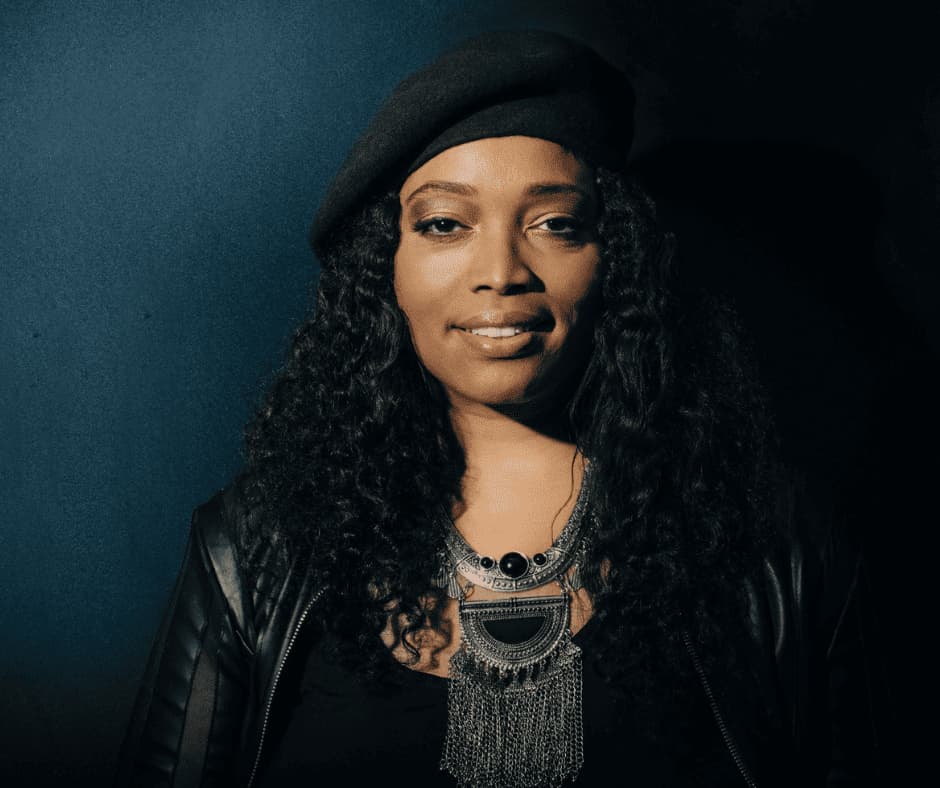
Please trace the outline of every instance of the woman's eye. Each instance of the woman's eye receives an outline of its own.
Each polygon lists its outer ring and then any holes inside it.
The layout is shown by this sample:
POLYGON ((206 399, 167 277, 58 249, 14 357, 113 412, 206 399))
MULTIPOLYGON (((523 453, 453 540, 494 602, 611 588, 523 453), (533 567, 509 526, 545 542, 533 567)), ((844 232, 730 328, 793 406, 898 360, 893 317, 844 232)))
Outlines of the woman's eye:
POLYGON ((440 217, 437 217, 420 221, 414 227, 415 231, 425 235, 448 235, 454 232, 460 225, 456 220, 440 217))
POLYGON ((537 226, 543 228, 556 235, 567 237, 574 237, 580 235, 583 230, 583 226, 581 222, 571 217, 554 217, 544 221, 537 226))

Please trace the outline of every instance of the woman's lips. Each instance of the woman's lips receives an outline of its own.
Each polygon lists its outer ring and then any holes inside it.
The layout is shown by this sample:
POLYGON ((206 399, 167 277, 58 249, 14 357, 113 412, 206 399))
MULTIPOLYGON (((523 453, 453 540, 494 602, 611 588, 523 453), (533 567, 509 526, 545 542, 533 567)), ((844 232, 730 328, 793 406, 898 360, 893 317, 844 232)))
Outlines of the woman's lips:
POLYGON ((522 326, 493 326, 471 329, 463 329, 470 333, 479 336, 485 336, 491 338, 508 338, 529 330, 522 326))
POLYGON ((553 316, 547 310, 537 309, 535 310, 486 310, 455 322, 454 327, 470 332, 481 334, 512 336, 509 332, 518 333, 522 331, 542 331, 551 330, 554 324, 553 316))
POLYGON ((460 334, 466 344, 473 353, 489 358, 498 359, 507 359, 518 358, 531 355, 539 351, 543 345, 542 334, 534 332, 522 332, 509 337, 492 337, 476 334, 463 330, 460 334))
POLYGON ((526 356, 539 352, 544 346, 545 337, 554 327, 554 319, 548 310, 485 310, 461 320, 453 326, 473 353, 487 358, 508 359, 526 356))
POLYGON ((506 359, 527 356, 542 350, 546 331, 517 325, 512 326, 489 326, 472 329, 457 329, 469 349, 477 354, 490 358, 501 358, 506 359))

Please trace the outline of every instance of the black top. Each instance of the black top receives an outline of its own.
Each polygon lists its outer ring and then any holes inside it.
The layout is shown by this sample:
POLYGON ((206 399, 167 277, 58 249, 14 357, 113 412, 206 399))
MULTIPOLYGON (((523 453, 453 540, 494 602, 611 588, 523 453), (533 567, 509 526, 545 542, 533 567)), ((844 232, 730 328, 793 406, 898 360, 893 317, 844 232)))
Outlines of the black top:
MULTIPOLYGON (((342 784, 346 781, 379 786, 454 786, 455 781, 438 767, 447 720, 447 680, 399 666, 394 687, 373 689, 342 664, 329 636, 323 636, 309 651, 299 693, 284 734, 273 746, 272 760, 258 782, 259 788, 342 784)), ((573 638, 583 651, 583 705, 585 764, 575 783, 580 786, 611 786, 611 780, 628 781, 632 788, 651 786, 713 785, 732 786, 743 782, 723 742, 701 686, 669 687, 662 702, 674 706, 667 735, 654 742, 645 732, 629 701, 605 681, 590 654, 598 626, 592 621, 573 638)))

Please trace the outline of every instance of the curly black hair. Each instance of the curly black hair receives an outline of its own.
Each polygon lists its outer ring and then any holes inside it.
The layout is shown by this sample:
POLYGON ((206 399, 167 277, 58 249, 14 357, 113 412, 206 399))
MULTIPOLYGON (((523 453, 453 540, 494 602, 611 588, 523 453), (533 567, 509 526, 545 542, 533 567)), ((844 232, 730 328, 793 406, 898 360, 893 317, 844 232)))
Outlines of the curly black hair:
MULTIPOLYGON (((598 169, 603 307, 595 325, 593 353, 567 409, 572 438, 593 465, 590 495, 598 526, 583 572, 604 646, 597 652, 606 674, 641 693, 656 669, 689 670, 681 638, 717 643, 729 622, 740 619, 742 577, 753 564, 768 531, 772 441, 765 400, 739 336, 733 312, 719 300, 694 291, 681 296, 675 285, 673 239, 659 228, 652 202, 638 183, 619 173, 598 169)), ((459 500, 465 461, 439 384, 421 369, 393 291, 393 258, 399 238, 398 194, 378 196, 344 224, 323 256, 315 312, 294 335, 290 354, 247 432, 244 486, 255 512, 240 540, 246 555, 280 555, 282 561, 254 569, 273 572, 313 568, 331 591, 331 627, 350 645, 347 656, 367 674, 377 676, 388 662, 377 635, 390 619, 405 622, 395 633, 415 654, 408 636, 423 626, 436 625, 441 592, 432 586, 445 534, 442 513, 459 500)))

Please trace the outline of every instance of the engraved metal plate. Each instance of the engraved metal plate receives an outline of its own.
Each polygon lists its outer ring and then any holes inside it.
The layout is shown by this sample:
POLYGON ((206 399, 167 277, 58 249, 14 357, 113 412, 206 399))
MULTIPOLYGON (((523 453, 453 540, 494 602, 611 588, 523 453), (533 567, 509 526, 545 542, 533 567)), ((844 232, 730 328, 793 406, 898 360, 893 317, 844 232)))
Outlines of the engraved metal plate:
POLYGON ((552 654, 568 630, 569 622, 569 597, 567 592, 559 595, 532 597, 516 597, 505 600, 490 600, 474 602, 461 601, 459 618, 463 636, 471 653, 485 663, 503 670, 515 669, 534 664, 552 654), (542 618, 541 624, 531 637, 518 643, 505 642, 494 637, 486 627, 487 622, 519 619, 542 618))

